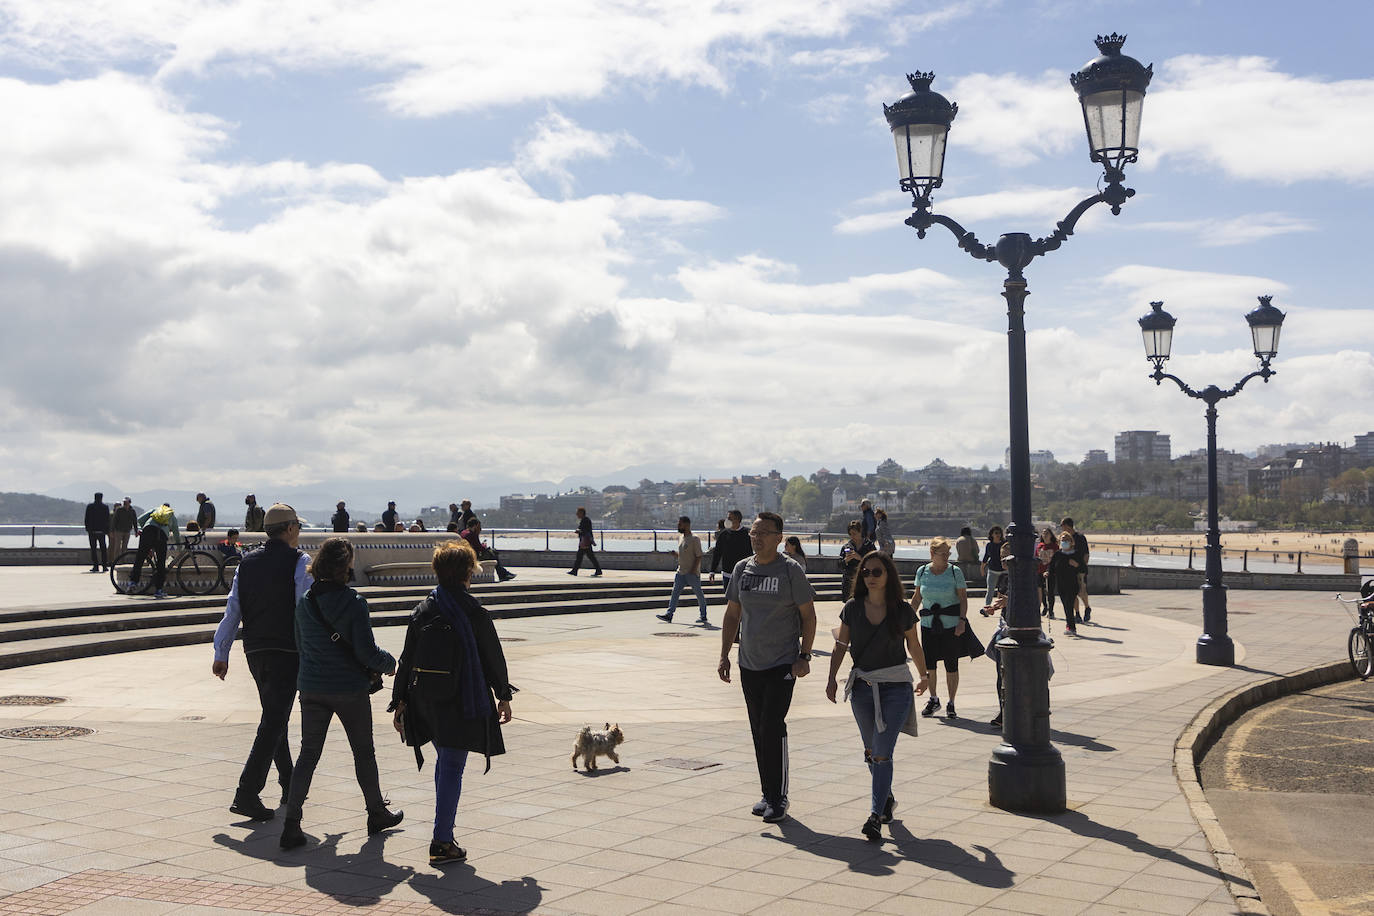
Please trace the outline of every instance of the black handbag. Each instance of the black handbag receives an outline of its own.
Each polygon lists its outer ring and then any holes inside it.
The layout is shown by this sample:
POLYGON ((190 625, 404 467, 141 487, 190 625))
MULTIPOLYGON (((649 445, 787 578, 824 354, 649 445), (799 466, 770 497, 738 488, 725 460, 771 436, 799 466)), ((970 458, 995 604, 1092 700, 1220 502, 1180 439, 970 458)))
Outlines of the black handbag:
MULTIPOLYGON (((352 645, 325 619, 313 593, 307 593, 306 597, 313 616, 320 626, 331 633, 330 639, 345 649, 356 660, 352 645)), ((359 666, 369 675, 369 694, 375 694, 383 688, 383 676, 381 672, 375 671, 363 665, 359 661, 359 666)))

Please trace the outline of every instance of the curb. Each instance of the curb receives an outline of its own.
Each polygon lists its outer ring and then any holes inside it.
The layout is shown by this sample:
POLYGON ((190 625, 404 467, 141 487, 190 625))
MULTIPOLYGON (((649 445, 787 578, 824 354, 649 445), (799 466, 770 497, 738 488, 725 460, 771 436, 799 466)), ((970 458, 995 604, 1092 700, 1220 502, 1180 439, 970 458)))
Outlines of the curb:
POLYGON ((1222 877, 1237 906, 1238 912, 1255 916, 1270 916, 1270 912, 1260 898, 1252 877, 1240 857, 1236 854, 1204 794, 1198 778, 1197 767, 1223 730, 1248 710, 1293 693, 1349 679, 1352 675, 1349 660, 1343 660, 1300 670, 1292 674, 1271 678, 1236 690, 1215 700, 1198 713, 1176 740, 1174 751, 1174 773, 1193 815, 1204 834, 1222 877))

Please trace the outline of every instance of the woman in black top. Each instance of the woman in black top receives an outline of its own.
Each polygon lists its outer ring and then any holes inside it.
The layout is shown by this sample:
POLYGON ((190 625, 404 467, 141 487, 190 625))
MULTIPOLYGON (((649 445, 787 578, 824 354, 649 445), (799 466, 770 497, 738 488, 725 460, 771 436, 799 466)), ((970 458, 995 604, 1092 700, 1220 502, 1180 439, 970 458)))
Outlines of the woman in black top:
POLYGON ((428 858, 432 865, 463 861, 467 852, 454 842, 453 828, 468 752, 483 754, 489 770, 491 757, 505 752, 500 726, 511 721, 511 695, 506 662, 495 628, 487 612, 467 590, 473 573, 479 566, 475 553, 465 541, 448 540, 436 546, 432 563, 440 585, 413 610, 397 670, 393 693, 394 725, 407 744, 416 748, 417 763, 423 764, 419 746, 432 741, 437 751, 435 825, 428 858))
POLYGON ((870 814, 861 831, 871 842, 881 839, 881 823, 890 823, 896 803, 891 793, 893 777, 892 757, 898 734, 914 702, 912 675, 906 665, 908 653, 915 662, 921 677, 915 683, 915 695, 924 692, 928 682, 915 611, 905 599, 903 586, 892 558, 876 550, 864 556, 858 567, 854 598, 845 604, 835 638, 826 693, 831 702, 837 702, 837 673, 847 652, 854 661, 844 694, 850 702, 863 742, 872 785, 870 814))
POLYGON ((981 566, 981 571, 985 577, 986 587, 986 594, 989 599, 996 593, 998 582, 1004 573, 1004 568, 1001 556, 1004 534, 1002 526, 993 526, 988 530, 981 566))
POLYGON ((847 601, 853 596, 855 581, 862 557, 876 549, 874 543, 862 537, 862 523, 858 520, 852 520, 848 526, 848 539, 841 548, 839 558, 840 569, 843 575, 842 588, 843 599, 847 601))

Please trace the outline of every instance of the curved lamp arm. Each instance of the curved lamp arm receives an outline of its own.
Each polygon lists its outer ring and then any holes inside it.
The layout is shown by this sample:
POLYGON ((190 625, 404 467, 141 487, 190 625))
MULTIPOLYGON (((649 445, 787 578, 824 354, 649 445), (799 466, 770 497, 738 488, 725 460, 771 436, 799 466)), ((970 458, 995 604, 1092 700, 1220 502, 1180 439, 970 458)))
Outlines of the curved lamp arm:
POLYGON ((1150 376, 1159 386, 1165 378, 1173 381, 1187 396, 1203 400, 1211 406, 1222 400, 1238 394, 1248 382, 1257 377, 1262 378, 1265 382, 1277 372, 1269 366, 1269 360, 1263 360, 1260 368, 1246 375, 1230 388, 1224 391, 1215 385, 1211 385, 1201 391, 1195 390, 1173 374, 1164 372, 1159 365, 1150 376))
MULTIPOLYGON (((1109 183, 1102 191, 1081 201, 1060 221, 1050 235, 1036 240, 1018 251, 1019 268, 1010 268, 1015 276, 1035 257, 1059 248, 1072 234, 1079 219, 1096 204, 1105 203, 1110 206, 1114 215, 1119 214, 1122 204, 1137 192, 1121 185, 1119 177, 1108 174, 1109 183)), ((917 230, 919 238, 925 238, 926 232, 932 225, 943 225, 953 234, 960 248, 979 260, 994 261, 999 260, 996 248, 979 242, 975 235, 950 217, 930 212, 929 198, 916 198, 914 211, 904 222, 917 230)))

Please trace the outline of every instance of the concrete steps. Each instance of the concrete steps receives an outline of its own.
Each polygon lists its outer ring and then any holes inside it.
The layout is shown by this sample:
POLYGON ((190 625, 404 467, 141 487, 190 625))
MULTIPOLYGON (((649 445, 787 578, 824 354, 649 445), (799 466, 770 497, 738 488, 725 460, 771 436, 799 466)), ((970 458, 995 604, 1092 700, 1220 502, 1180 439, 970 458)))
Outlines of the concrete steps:
MULTIPOLYGON (((211 642, 224 609, 224 596, 160 600, 117 598, 106 604, 76 607, 23 608, 0 613, 0 669, 94 656, 211 642)), ((615 611, 663 610, 671 592, 671 583, 660 581, 602 582, 585 586, 544 583, 489 585, 473 590, 494 619, 615 611)), ((428 587, 370 588, 359 589, 368 601, 374 627, 405 626, 414 605, 431 591, 428 587)), ((839 600, 839 575, 811 577, 820 600, 839 600)), ((726 598, 719 584, 703 586, 710 606, 723 606, 726 598)))

